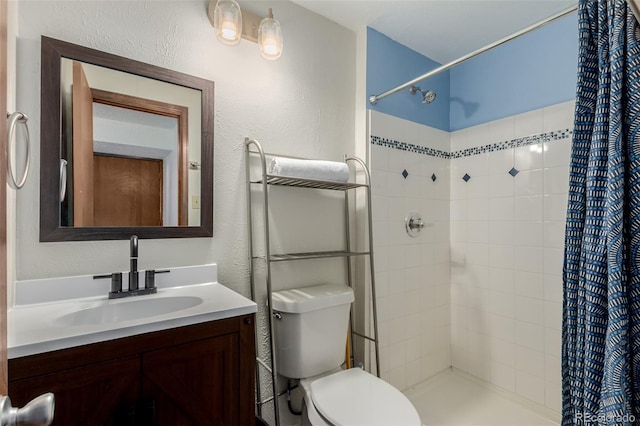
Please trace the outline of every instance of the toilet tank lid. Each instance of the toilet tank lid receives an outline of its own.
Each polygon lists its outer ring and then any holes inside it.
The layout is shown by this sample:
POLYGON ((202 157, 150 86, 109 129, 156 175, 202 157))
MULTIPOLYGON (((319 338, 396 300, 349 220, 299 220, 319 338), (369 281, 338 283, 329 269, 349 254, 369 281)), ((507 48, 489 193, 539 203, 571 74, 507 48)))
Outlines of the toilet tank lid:
POLYGON ((272 293, 273 309, 279 311, 289 313, 302 313, 339 305, 348 304, 354 301, 353 291, 350 287, 340 284, 323 284, 313 286, 300 288, 296 288, 272 293))

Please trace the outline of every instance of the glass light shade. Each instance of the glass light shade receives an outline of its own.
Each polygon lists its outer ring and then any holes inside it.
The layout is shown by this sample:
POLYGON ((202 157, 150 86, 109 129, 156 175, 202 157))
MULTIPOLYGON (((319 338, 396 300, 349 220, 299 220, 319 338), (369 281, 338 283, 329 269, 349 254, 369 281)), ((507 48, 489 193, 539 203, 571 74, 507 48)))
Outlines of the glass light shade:
POLYGON ((269 16, 261 21, 258 33, 258 43, 262 57, 269 60, 276 60, 282 55, 283 41, 281 26, 278 21, 271 16, 269 16))
POLYGON ((239 43, 242 33, 242 16, 240 8, 238 4, 235 0, 218 0, 214 10, 214 25, 216 32, 217 39, 222 43, 226 45, 236 45, 239 43))

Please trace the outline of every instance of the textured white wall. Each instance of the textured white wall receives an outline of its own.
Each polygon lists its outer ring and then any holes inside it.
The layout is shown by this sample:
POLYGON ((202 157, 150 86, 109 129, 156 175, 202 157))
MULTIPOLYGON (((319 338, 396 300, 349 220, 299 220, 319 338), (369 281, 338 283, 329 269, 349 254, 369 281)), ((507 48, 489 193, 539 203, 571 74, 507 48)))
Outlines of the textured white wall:
MULTIPOLYGON (((18 106, 30 116, 31 133, 34 144, 33 168, 35 172, 18 196, 18 279, 100 273, 127 268, 127 241, 107 241, 55 243, 39 243, 39 200, 40 34, 135 59, 215 81, 214 238, 196 239, 144 240, 140 244, 140 268, 181 266, 216 262, 219 266, 219 281, 248 296, 243 150, 243 137, 250 136, 260 140, 268 151, 300 156, 341 160, 344 153, 354 153, 355 79, 356 39, 353 33, 292 3, 279 1, 261 2, 241 2, 241 6, 263 14, 271 6, 284 29, 284 53, 278 61, 270 62, 260 57, 257 45, 244 40, 236 47, 223 46, 215 40, 214 31, 207 19, 207 1, 31 1, 19 3, 18 78, 18 106)), ((283 197, 281 201, 287 208, 288 199, 283 197)))

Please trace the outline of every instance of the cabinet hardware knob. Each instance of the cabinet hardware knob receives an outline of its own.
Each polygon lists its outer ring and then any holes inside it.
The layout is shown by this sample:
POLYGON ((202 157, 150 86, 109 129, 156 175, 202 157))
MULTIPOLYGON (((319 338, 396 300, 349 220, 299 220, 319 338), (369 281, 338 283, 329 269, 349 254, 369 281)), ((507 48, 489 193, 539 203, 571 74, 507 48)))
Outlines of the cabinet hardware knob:
POLYGON ((251 324, 252 322, 252 321, 251 317, 248 317, 244 318, 244 323, 247 324, 251 324))

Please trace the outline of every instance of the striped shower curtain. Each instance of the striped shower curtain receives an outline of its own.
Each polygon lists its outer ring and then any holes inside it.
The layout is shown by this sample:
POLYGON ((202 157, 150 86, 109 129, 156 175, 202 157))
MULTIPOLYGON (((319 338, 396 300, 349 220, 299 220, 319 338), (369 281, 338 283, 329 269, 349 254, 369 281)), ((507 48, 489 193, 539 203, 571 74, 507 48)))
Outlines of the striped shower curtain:
POLYGON ((640 424, 640 46, 640 29, 624 0, 579 0, 579 61, 575 124, 572 150, 564 267, 563 358, 562 364, 563 386, 563 425, 623 425, 640 424))

